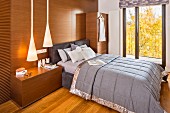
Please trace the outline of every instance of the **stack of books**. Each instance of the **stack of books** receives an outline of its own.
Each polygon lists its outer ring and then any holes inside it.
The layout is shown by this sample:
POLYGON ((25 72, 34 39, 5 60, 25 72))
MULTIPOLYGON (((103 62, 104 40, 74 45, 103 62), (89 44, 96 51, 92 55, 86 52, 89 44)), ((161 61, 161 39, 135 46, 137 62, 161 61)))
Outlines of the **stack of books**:
POLYGON ((54 69, 58 67, 55 63, 55 65, 48 64, 45 64, 44 68, 52 70, 50 69, 54 69))

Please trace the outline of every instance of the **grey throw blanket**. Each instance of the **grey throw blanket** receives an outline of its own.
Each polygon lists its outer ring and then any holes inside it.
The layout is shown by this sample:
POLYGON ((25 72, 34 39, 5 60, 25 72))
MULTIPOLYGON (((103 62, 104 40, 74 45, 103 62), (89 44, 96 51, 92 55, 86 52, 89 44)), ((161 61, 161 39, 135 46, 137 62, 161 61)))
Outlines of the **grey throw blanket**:
POLYGON ((88 100, 93 100, 101 104, 109 107, 123 113, 163 113, 165 112, 160 105, 159 100, 160 96, 161 82, 161 73, 163 70, 160 66, 154 63, 135 59, 125 58, 117 56, 105 54, 97 57, 92 60, 99 59, 105 62, 106 62, 106 64, 93 66, 88 64, 86 61, 80 65, 79 66, 76 71, 73 80, 70 92, 74 94, 78 95, 88 100))

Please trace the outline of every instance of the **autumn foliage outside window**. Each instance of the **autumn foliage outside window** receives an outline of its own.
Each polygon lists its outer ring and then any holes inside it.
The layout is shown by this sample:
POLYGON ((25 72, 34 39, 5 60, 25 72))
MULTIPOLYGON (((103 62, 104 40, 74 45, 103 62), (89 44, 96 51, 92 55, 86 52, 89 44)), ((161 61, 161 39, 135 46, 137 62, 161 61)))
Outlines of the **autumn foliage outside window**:
MULTIPOLYGON (((139 7, 139 56, 144 57, 148 57, 161 59, 162 57, 162 6, 149 6, 145 7, 139 7)), ((135 8, 127 8, 126 11, 127 12, 126 15, 127 16, 126 23, 126 54, 129 55, 135 55, 135 8)))

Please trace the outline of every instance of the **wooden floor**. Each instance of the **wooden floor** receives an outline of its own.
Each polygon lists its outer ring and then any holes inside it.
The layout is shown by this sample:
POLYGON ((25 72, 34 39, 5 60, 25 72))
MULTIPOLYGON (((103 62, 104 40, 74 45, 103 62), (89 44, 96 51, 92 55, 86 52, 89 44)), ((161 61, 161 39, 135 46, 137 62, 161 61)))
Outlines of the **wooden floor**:
MULTIPOLYGON (((11 101, 9 101, 1 105, 0 106, 0 113, 119 113, 109 108, 103 106, 91 101, 87 101, 77 96, 70 94, 68 89, 62 88, 53 93, 38 101, 24 109, 20 109, 11 101)), ((161 104, 164 109, 169 113, 170 113, 170 78, 170 76, 168 80, 169 82, 167 83, 162 83, 161 98, 161 104)))

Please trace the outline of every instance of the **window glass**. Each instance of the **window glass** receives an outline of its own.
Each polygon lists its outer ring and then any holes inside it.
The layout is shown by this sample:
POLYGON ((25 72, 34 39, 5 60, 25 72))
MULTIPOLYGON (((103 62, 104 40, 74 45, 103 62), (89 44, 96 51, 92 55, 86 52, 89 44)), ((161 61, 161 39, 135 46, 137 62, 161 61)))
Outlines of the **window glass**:
POLYGON ((161 64, 162 60, 162 6, 158 5, 160 6, 153 6, 139 7, 139 58, 155 62, 161 64))
POLYGON ((135 58, 135 8, 127 8, 126 11, 126 56, 131 58, 135 58))

